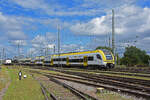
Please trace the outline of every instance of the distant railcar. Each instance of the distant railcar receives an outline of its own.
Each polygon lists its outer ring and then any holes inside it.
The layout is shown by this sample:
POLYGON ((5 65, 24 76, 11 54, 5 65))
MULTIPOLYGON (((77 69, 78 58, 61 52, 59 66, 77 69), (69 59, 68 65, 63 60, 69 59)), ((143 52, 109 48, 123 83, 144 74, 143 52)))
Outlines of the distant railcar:
POLYGON ((51 62, 51 55, 47 55, 49 56, 45 56, 43 64, 46 66, 48 66, 52 65, 51 62))
POLYGON ((10 59, 6 59, 4 63, 6 65, 11 65, 12 64, 12 60, 10 59))
POLYGON ((34 60, 35 64, 36 65, 40 65, 38 66, 43 65, 44 65, 44 58, 46 57, 42 56, 38 56, 36 57, 35 58, 35 62, 34 60))

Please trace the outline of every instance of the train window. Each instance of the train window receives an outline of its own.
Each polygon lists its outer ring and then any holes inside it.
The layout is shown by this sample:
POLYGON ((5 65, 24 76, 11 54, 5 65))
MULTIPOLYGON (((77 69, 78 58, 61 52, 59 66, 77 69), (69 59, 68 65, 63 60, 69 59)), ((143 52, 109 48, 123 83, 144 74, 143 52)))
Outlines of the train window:
POLYGON ((106 55, 106 59, 108 60, 112 60, 112 58, 113 60, 112 55, 106 55))
POLYGON ((54 61, 66 61, 66 58, 56 58, 54 59, 52 60, 54 61))
POLYGON ((51 63, 51 61, 44 61, 44 63, 51 63))
POLYGON ((83 62, 83 59, 69 59, 69 62, 83 62))
POLYGON ((95 55, 97 56, 97 58, 101 60, 102 59, 100 55, 99 54, 95 55))
POLYGON ((66 58, 61 58, 61 61, 66 61, 66 58))
POLYGON ((56 57, 55 59, 54 57, 53 61, 57 61, 56 57))
POLYGON ((93 61, 94 57, 93 59, 93 56, 89 56, 88 59, 88 61, 93 61))

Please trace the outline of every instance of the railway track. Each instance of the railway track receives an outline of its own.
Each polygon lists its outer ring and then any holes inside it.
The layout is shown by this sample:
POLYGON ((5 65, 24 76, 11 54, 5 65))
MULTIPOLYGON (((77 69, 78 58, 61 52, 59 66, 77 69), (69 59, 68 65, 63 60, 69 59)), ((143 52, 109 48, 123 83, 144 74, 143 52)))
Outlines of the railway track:
POLYGON ((142 91, 144 90, 149 91, 150 84, 150 80, 143 80, 134 78, 122 77, 118 76, 114 76, 99 74, 101 75, 97 74, 99 75, 96 74, 84 73, 85 72, 81 73, 83 72, 69 71, 64 70, 66 71, 62 70, 54 69, 47 68, 50 70, 62 72, 68 74, 72 74, 80 76, 79 75, 81 76, 82 74, 82 77, 87 77, 87 75, 90 76, 95 77, 99 80, 103 81, 107 79, 107 81, 111 81, 109 80, 114 81, 115 81, 115 84, 117 84, 121 86, 122 84, 122 86, 127 85, 124 83, 128 83, 130 88, 135 88, 132 86, 134 85, 129 85, 132 84, 136 85, 134 84, 138 85, 142 85, 139 90, 143 90, 142 91), (144 86, 146 87, 141 87, 144 86), (120 82, 122 83, 119 83, 120 82))
POLYGON ((35 78, 32 73, 31 75, 33 78, 35 80, 40 84, 41 89, 44 96, 45 100, 58 100, 58 99, 53 93, 49 92, 45 86, 39 81, 35 79, 35 78), (47 95, 48 92, 49 95, 47 95))
MULTIPOLYGON (((135 76, 135 77, 146 77, 146 78, 150 78, 150 74, 142 74, 142 73, 125 73, 125 72, 115 72, 115 71, 100 71, 100 70, 79 69, 79 68, 63 68, 63 70, 70 71, 72 70, 72 71, 80 71, 80 72, 90 72, 90 73, 95 73, 95 74, 103 74, 104 73, 104 74, 114 74, 114 75, 127 75, 127 76, 135 76)), ((52 68, 46 68, 46 69, 52 69, 52 68)), ((60 69, 60 68, 54 68, 54 69, 60 69)), ((61 68, 62 69, 62 68, 61 68)))
POLYGON ((103 74, 98 75, 94 74, 90 74, 78 72, 73 72, 63 71, 59 71, 62 72, 69 74, 72 74, 85 77, 88 75, 88 77, 93 77, 101 79, 107 79, 115 81, 118 81, 126 83, 134 84, 143 85, 149 87, 150 87, 150 80, 144 80, 132 78, 122 77, 116 76, 112 76, 108 75, 110 76, 106 75, 101 75, 103 74))
MULTIPOLYGON (((54 82, 58 84, 63 86, 63 87, 68 89, 73 93, 81 99, 79 100, 98 100, 98 99, 87 94, 72 87, 62 82, 55 79, 56 78, 50 75, 45 75, 45 74, 33 71, 31 71, 29 72, 41 74, 49 78, 49 80, 54 82)), ((48 96, 46 94, 47 91, 49 93, 51 98, 54 100, 60 100, 62 99, 57 99, 55 95, 54 97, 54 94, 50 93, 43 85, 43 84, 39 82, 41 86, 41 88, 45 98, 45 100, 50 100, 48 96)))
POLYGON ((79 74, 80 73, 76 74, 72 73, 68 73, 66 74, 77 75, 81 77, 85 77, 83 78, 71 77, 71 75, 68 79, 68 76, 64 76, 62 75, 58 76, 50 75, 45 75, 48 77, 52 77, 65 80, 71 81, 84 84, 97 87, 102 87, 106 89, 108 89, 114 91, 118 91, 118 90, 122 92, 124 92, 130 94, 135 94, 133 95, 138 96, 148 99, 146 98, 150 98, 150 92, 148 87, 148 89, 143 87, 138 87, 137 85, 133 85, 120 83, 116 83, 115 81, 105 80, 105 81, 102 79, 96 78, 92 76, 89 77, 89 75, 86 75, 86 77, 81 75, 81 73, 79 74), (86 79, 89 82, 85 82, 86 79), (96 84, 99 83, 101 84, 96 84), (144 91, 142 90, 145 89, 144 91), (90 83, 91 82, 93 83, 90 83))
POLYGON ((55 95, 55 97, 54 94, 49 92, 46 88, 46 87, 44 87, 42 83, 40 83, 40 86, 41 86, 42 92, 45 98, 45 100, 51 100, 52 99, 52 100, 58 100, 55 95), (49 93, 50 97, 49 96, 47 96, 47 92, 49 93), (50 98, 51 97, 51 98, 50 98))
MULTIPOLYGON (((128 82, 124 83, 126 82, 116 81, 115 81, 111 79, 99 78, 92 76, 88 77, 90 76, 81 76, 85 78, 71 77, 73 76, 68 76, 67 77, 71 78, 79 79, 91 81, 97 82, 105 84, 108 84, 109 86, 110 82, 113 84, 110 84, 114 86, 125 87, 126 88, 127 87, 131 89, 133 89, 146 92, 149 93, 150 93, 150 87, 146 87, 142 85, 137 85, 135 88, 135 84, 129 84, 128 82), (113 82, 115 83, 112 83, 113 82)), ((58 75, 56 76, 61 76, 66 77, 63 75, 58 75)))
POLYGON ((137 73, 150 74, 150 67, 149 69, 148 67, 144 69, 140 68, 135 69, 137 68, 120 68, 110 69, 110 71, 124 72, 137 73))
MULTIPOLYGON (((134 68, 121 68, 107 69, 108 70, 104 69, 104 72, 107 71, 122 72, 127 72, 132 74, 133 73, 137 73, 146 74, 150 74, 150 68, 146 67, 147 68, 137 68, 137 69, 133 67, 134 68)), ((73 68, 76 69, 81 70, 79 69, 87 71, 91 71, 91 69, 77 68, 73 68)), ((36 68, 40 68, 42 67, 40 66, 34 66, 36 65, 32 66, 34 65, 30 65, 28 66, 36 68)), ((42 68, 43 69, 49 69, 50 67, 45 66, 43 67, 42 68)), ((93 72, 97 72, 97 69, 95 70, 96 69, 92 69, 93 72)), ((59 68, 61 67, 56 67, 52 66, 51 67, 55 68, 59 68)), ((148 76, 144 76, 142 77, 146 77, 148 76)), ((70 68, 66 68, 69 69, 70 69, 70 68)), ((125 74, 128 75, 130 74, 125 74)), ((25 64, 24 66, 26 66, 25 64)), ((66 69, 65 67, 64 69, 66 69)), ((73 69, 71 69, 71 70, 72 70, 73 69)), ((100 69, 100 71, 101 71, 101 70, 100 69)))
MULTIPOLYGON (((102 73, 107 74, 122 75, 133 76, 137 77, 150 78, 150 71, 146 71, 146 73, 142 73, 138 72, 136 74, 136 70, 135 72, 132 72, 128 71, 130 72, 126 71, 121 71, 121 73, 118 69, 118 71, 112 70, 113 71, 109 70, 104 71, 94 70, 85 69, 73 68, 61 68, 61 69, 68 71, 68 70, 77 71, 85 72, 89 72, 97 74, 104 74, 102 73), (129 73, 126 73, 127 72, 129 73)), ((40 69, 47 70, 60 69, 60 68, 60 67, 51 68, 49 67, 39 67, 41 66, 35 67, 34 65, 35 68, 40 69)))
MULTIPOLYGON (((79 83, 91 86, 98 87, 102 87, 109 90, 117 92, 119 91, 120 92, 127 93, 131 95, 131 94, 137 96, 138 97, 142 97, 147 99, 148 100, 149 100, 150 96, 149 93, 145 93, 143 92, 130 89, 118 87, 116 86, 112 86, 104 84, 98 84, 97 82, 93 83, 95 82, 86 82, 82 80, 77 79, 79 80, 77 80, 64 77, 52 76, 50 76, 58 79, 60 79, 70 81, 79 83)), ((90 81, 92 80, 87 80, 90 81)))
POLYGON ((87 75, 90 76, 96 77, 102 79, 107 79, 117 81, 119 81, 132 84, 136 84, 143 85, 149 87, 150 87, 150 80, 145 80, 133 78, 123 77, 118 76, 114 76, 99 74, 95 74, 84 72, 69 71, 65 70, 51 69, 50 70, 62 72, 68 74, 72 74, 76 75, 80 76, 78 75, 87 76, 87 75))
POLYGON ((78 90, 70 86, 55 79, 51 76, 47 76, 51 79, 50 80, 63 86, 71 91, 81 98, 81 99, 86 100, 99 100, 93 97, 78 90))

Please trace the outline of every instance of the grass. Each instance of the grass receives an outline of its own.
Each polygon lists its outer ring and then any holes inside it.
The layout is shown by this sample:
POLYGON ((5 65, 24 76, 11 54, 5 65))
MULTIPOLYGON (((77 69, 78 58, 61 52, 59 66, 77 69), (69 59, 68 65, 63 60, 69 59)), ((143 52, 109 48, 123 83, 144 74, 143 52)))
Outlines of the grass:
POLYGON ((27 78, 20 80, 18 78, 18 73, 20 68, 18 69, 12 67, 11 66, 9 70, 8 68, 9 75, 11 78, 11 83, 9 87, 8 88, 8 89, 3 98, 3 100, 44 100, 44 97, 41 90, 40 85, 41 84, 37 83, 37 81, 33 79, 30 75, 25 73, 26 72, 22 72, 22 73, 27 75, 27 78))
POLYGON ((9 78, 7 70, 3 65, 2 68, 0 72, 0 92, 4 87, 5 89, 5 87, 9 80, 9 78))
POLYGON ((54 75, 58 74, 65 75, 63 73, 54 71, 48 70, 35 69, 28 68, 24 68, 22 69, 29 72, 30 71, 36 71, 41 73, 50 74, 54 74, 54 75))

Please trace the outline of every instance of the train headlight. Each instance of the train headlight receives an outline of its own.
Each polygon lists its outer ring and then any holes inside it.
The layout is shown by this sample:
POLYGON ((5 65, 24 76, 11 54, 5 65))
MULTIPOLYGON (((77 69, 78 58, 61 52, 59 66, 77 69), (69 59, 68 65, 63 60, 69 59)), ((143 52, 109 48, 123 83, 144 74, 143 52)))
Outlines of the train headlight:
POLYGON ((104 65, 107 65, 107 62, 103 62, 104 65))

